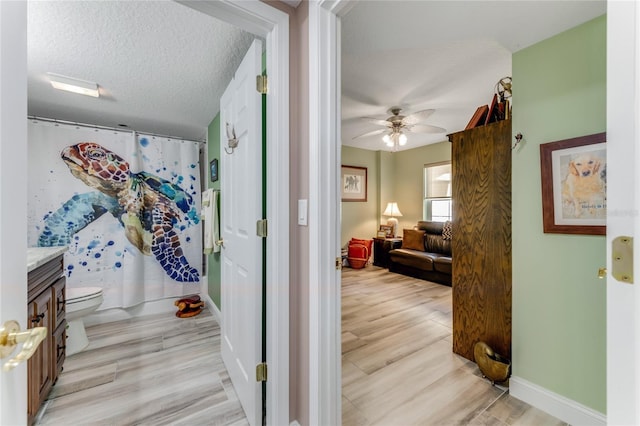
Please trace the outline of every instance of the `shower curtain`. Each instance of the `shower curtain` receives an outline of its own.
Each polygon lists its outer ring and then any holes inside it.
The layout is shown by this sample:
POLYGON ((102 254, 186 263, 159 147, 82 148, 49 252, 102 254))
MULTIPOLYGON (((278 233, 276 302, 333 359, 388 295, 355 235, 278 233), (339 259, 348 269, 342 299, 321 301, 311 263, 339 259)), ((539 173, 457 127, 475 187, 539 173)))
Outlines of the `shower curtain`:
POLYGON ((30 247, 69 246, 63 260, 68 287, 102 287, 104 299, 100 309, 134 306, 143 302, 185 295, 199 291, 202 244, 199 215, 201 190, 200 181, 199 143, 124 131, 30 119, 28 130, 28 243, 30 247))

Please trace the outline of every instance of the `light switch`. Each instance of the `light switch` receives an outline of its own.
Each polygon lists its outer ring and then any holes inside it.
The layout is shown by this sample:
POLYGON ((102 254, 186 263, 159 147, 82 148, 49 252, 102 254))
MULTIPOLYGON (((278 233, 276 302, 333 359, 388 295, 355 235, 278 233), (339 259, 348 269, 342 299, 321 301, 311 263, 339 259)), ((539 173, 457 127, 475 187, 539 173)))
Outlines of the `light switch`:
POLYGON ((307 226, 307 214, 308 200, 306 199, 301 199, 299 200, 298 201, 298 225, 307 226))

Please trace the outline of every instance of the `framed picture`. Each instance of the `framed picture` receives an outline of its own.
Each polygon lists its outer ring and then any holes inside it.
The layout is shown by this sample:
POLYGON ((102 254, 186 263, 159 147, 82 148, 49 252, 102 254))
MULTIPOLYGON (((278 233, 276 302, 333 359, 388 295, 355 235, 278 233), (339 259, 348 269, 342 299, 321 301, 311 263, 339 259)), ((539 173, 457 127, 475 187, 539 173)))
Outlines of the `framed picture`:
POLYGON ((386 238, 387 236, 387 234, 385 230, 378 230, 377 233, 376 237, 379 238, 386 238))
POLYGON ((367 202, 367 168, 363 167, 349 166, 342 165, 341 170, 341 197, 342 201, 367 202))
POLYGON ((606 133, 600 133, 540 145, 543 222, 544 233, 606 235, 606 133))
POLYGON ((213 159, 210 163, 210 176, 211 182, 214 182, 218 180, 218 159, 213 159))
POLYGON ((393 226, 389 225, 380 225, 380 232, 384 232, 385 234, 385 238, 390 238, 394 237, 393 232, 393 226))
POLYGON ((484 105, 477 108, 471 119, 465 128, 465 130, 471 129, 477 127, 481 125, 485 122, 487 115, 489 112, 489 105, 484 105))

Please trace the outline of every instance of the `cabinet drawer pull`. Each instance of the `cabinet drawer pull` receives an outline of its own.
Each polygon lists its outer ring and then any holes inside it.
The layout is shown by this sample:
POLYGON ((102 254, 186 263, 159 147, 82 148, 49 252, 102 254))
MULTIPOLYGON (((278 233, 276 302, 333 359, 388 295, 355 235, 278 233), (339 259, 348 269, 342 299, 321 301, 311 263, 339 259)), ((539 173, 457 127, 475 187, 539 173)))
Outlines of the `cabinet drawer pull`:
POLYGON ((63 353, 66 348, 66 345, 57 345, 57 357, 60 357, 60 354, 63 353))
POLYGON ((45 314, 46 313, 40 313, 40 314, 33 316, 35 317, 31 319, 32 324, 33 323, 38 323, 44 318, 45 314))

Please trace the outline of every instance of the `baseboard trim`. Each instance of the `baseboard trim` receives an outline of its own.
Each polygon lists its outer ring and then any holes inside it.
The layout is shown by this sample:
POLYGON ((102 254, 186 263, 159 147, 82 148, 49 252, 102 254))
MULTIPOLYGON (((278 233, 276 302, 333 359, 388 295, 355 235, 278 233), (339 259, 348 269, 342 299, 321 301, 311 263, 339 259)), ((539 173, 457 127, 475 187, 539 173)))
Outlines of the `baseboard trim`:
POLYGON ((177 311, 173 302, 180 297, 176 297, 144 302, 135 306, 127 308, 111 308, 103 310, 99 310, 83 319, 86 326, 96 325, 129 319, 133 318, 156 314, 173 312, 177 311))
POLYGON ((559 419, 571 425, 598 426, 606 426, 606 416, 603 414, 572 400, 548 390, 540 386, 519 377, 512 376, 509 380, 509 391, 510 395, 559 419))
POLYGON ((208 309, 209 309, 220 326, 221 328, 222 324, 222 321, 221 312, 217 306, 216 306, 211 297, 207 294, 204 297, 205 302, 208 309))

